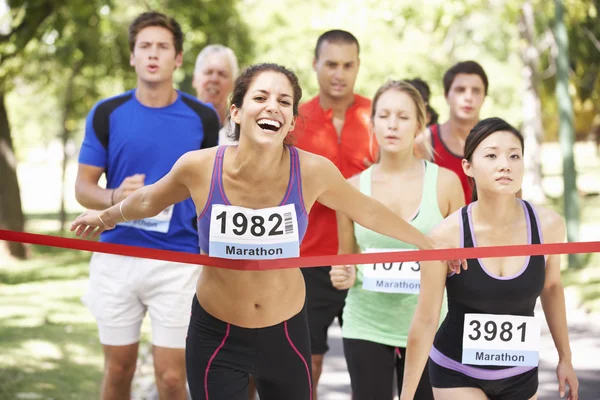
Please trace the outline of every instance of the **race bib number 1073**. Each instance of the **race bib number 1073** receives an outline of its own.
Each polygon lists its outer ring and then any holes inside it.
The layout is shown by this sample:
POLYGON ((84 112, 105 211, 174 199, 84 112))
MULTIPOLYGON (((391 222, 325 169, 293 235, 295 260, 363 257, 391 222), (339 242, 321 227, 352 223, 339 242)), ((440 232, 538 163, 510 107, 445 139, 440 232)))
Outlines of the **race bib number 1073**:
POLYGON ((464 324, 462 364, 504 366, 510 367, 517 366, 537 366, 539 362, 539 353, 541 329, 540 321, 534 317, 507 315, 479 314, 466 314, 464 324))
MULTIPOLYGON (((419 262, 394 262, 390 263, 363 264, 360 266, 363 274, 363 283, 362 288, 366 290, 387 293, 419 294, 420 288, 420 266, 419 262)), ((376 249, 368 248, 364 253, 400 251, 408 251, 401 249, 376 249)))
POLYGON ((218 205, 212 205, 211 214, 209 251, 210 256, 234 259, 271 259, 295 257, 299 257, 299 240, 296 214, 294 205, 290 204, 282 206, 255 210, 236 206, 218 205))

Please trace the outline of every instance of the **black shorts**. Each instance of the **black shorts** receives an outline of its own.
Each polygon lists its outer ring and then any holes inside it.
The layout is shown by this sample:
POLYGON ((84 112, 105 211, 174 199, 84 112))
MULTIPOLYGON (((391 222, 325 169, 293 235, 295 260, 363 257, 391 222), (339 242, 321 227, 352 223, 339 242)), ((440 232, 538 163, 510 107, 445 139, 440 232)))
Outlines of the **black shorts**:
POLYGON ((309 324, 311 347, 311 354, 318 355, 324 354, 328 351, 329 347, 327 343, 328 329, 337 316, 340 326, 343 324, 342 313, 347 293, 347 290, 337 290, 331 283, 329 272, 331 269, 330 265, 325 267, 320 267, 302 268, 306 286, 307 312, 309 324))
POLYGON ((528 400, 536 394, 538 389, 538 367, 521 374, 506 378, 494 380, 487 380, 474 378, 457 371, 443 367, 429 359, 428 364, 431 384, 435 388, 450 388, 471 387, 481 389, 490 400, 528 400))
POLYGON ((281 399, 310 400, 312 391, 309 333, 305 307, 296 315, 290 319, 274 326, 253 329, 237 327, 209 315, 200 305, 195 295, 194 297, 186 347, 186 370, 191 395, 193 400, 248 400, 248 391, 249 373, 253 376, 261 400, 277 400, 281 399))
MULTIPOLYGON (((351 380, 353 400, 393 400, 393 382, 395 373, 397 384, 397 393, 401 393, 404 372, 406 349, 386 345, 364 340, 343 338, 344 351, 351 380)), ((429 378, 428 371, 426 365, 414 396, 414 400, 434 400, 433 393, 429 378)))

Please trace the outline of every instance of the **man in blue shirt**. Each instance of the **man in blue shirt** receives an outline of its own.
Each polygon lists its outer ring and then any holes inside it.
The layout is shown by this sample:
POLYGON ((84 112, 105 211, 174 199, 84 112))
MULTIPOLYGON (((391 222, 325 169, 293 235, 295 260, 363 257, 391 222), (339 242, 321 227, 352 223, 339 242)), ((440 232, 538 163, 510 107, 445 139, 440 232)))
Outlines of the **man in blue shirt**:
MULTIPOLYGON (((79 168, 76 183, 76 195, 78 202, 88 209, 103 209, 124 200, 129 194, 146 184, 152 184, 167 174, 177 159, 186 152, 217 145, 220 123, 214 109, 173 88, 173 71, 182 65, 183 34, 179 25, 174 19, 156 12, 147 12, 138 16, 129 27, 130 63, 137 73, 137 85, 135 89, 97 103, 87 117, 85 136, 79 156, 79 168), (98 186, 99 178, 106 173, 106 189, 98 186)), ((100 340, 105 355, 105 372, 102 385, 102 399, 129 399, 136 365, 141 323, 147 310, 151 318, 154 367, 160 399, 186 399, 185 344, 190 309, 200 268, 192 265, 96 253, 91 259, 89 286, 83 300, 97 320, 100 340)), ((159 216, 140 221, 123 223, 101 235, 100 240, 106 242, 185 252, 198 253, 198 238, 196 228, 196 210, 191 198, 164 210, 159 216)))

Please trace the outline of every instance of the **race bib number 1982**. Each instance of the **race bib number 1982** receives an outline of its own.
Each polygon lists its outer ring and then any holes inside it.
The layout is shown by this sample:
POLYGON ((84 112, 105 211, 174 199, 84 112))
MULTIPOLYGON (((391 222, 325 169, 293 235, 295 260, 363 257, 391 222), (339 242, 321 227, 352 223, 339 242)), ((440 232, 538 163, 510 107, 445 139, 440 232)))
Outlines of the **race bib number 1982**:
POLYGON ((513 366, 538 366, 541 329, 540 321, 534 317, 507 315, 479 314, 466 314, 464 324, 462 364, 515 367, 513 366))
POLYGON ((211 211, 209 252, 210 256, 233 259, 270 259, 299 257, 299 240, 296 214, 294 205, 289 204, 282 206, 255 210, 241 207, 224 205, 213 205, 211 211))

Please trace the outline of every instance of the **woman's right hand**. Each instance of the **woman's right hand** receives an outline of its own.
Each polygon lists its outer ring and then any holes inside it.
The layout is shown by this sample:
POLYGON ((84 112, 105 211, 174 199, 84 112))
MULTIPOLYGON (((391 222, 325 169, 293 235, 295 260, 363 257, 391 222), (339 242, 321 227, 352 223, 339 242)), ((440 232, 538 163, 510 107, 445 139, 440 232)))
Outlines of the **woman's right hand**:
MULTIPOLYGON (((468 268, 467 259, 455 259, 453 260, 440 260, 447 265, 448 273, 460 274, 462 270, 467 270, 468 268)), ((432 249, 451 249, 452 247, 441 242, 436 242, 429 238, 431 244, 430 245, 432 249)))
POLYGON ((354 284, 356 280, 356 267, 353 265, 335 265, 331 267, 330 277, 332 284, 335 288, 339 290, 343 290, 351 288, 354 284))
POLYGON ((76 236, 80 236, 83 238, 89 237, 91 239, 95 238, 100 235, 103 231, 114 229, 116 227, 114 226, 107 225, 100 215, 102 212, 91 210, 87 210, 78 216, 71 224, 70 231, 75 231, 76 236))

